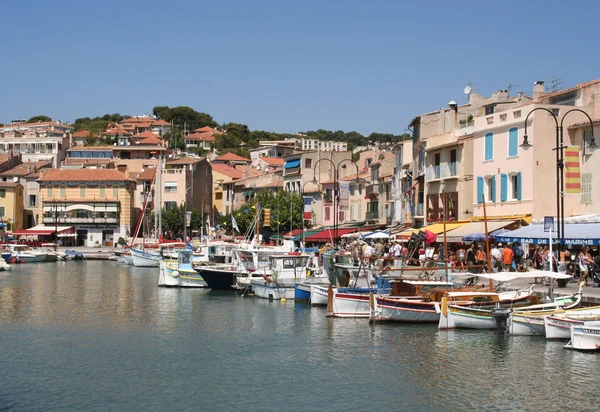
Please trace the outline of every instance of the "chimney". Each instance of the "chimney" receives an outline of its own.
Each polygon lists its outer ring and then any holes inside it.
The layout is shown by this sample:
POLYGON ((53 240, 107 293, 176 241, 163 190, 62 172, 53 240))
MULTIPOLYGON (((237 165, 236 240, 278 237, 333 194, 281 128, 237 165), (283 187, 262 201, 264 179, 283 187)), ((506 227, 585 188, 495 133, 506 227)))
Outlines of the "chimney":
POLYGON ((536 81, 535 83, 534 81, 533 95, 533 99, 536 100, 542 95, 545 93, 544 81, 536 81))
POLYGON ((454 112, 450 115, 453 116, 453 129, 457 129, 459 125, 458 120, 458 106, 456 102, 457 101, 451 100, 448 104, 448 106, 451 112, 454 112))

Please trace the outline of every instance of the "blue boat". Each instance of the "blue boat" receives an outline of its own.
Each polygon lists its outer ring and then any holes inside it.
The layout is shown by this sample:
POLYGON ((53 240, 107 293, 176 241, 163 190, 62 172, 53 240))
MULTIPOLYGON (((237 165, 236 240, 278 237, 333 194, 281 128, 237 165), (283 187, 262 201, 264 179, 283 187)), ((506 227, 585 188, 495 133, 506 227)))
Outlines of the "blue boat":
POLYGON ((83 260, 85 257, 83 253, 73 250, 65 250, 65 252, 64 252, 66 256, 70 256, 75 260, 83 260))
POLYGON ((11 252, 2 252, 2 257, 6 263, 10 263, 9 261, 12 256, 13 256, 11 252))

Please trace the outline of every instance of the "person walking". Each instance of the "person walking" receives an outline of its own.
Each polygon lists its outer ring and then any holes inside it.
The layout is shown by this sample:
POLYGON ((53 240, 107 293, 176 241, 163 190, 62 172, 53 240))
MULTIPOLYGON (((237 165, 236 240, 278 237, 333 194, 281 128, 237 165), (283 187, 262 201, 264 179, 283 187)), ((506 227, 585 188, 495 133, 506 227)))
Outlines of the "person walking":
POLYGON ((519 242, 515 242, 515 243, 513 247, 514 261, 516 268, 517 273, 522 271, 522 259, 524 255, 524 251, 519 242))
MULTIPOLYGON (((475 263, 475 244, 471 244, 466 253, 466 261, 467 267, 473 266, 475 263)), ((469 271, 472 268, 468 268, 469 271)))
POLYGON ((500 249, 498 248, 502 246, 501 242, 497 245, 494 245, 490 253, 491 253, 491 257, 492 269, 493 272, 498 272, 502 269, 501 265, 502 261, 502 253, 500 249))
POLYGON ((512 267, 514 254, 513 250, 510 247, 508 243, 506 243, 502 252, 502 270, 506 272, 510 271, 512 267))
POLYGON ((585 286, 588 286, 588 280, 587 280, 591 263, 592 263, 592 259, 587 247, 584 247, 580 252, 578 257, 580 269, 580 282, 583 281, 585 282, 585 286))

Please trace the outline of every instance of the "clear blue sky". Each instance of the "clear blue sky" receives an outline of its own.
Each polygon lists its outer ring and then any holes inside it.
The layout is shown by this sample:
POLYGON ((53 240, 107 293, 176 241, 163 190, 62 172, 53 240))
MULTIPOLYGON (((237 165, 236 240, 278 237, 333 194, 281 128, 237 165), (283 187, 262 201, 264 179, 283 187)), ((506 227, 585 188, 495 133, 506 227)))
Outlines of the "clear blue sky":
POLYGON ((2 47, 0 122, 42 114, 65 121, 117 112, 134 115, 148 113, 157 105, 186 105, 212 115, 217 122, 241 122, 254 129, 284 132, 323 129, 401 134, 413 116, 445 106, 450 99, 464 104, 463 88, 473 82, 475 91, 487 94, 515 83, 514 94, 520 89, 531 94, 533 81, 560 78, 565 88, 600 76, 597 43, 600 2, 592 1, 366 1, 362 0, 198 1, 112 1, 33 1, 8 1, 3 4, 0 43, 2 47))

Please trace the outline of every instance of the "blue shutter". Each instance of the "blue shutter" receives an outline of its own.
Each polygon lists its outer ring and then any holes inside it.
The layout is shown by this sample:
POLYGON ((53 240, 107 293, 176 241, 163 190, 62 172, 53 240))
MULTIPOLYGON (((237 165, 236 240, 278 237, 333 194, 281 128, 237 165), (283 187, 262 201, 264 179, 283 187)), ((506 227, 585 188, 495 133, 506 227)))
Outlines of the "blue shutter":
POLYGON ((485 159, 486 161, 494 159, 493 158, 493 133, 490 132, 485 135, 485 159))
POLYGON ((517 194, 517 200, 521 200, 522 196, 522 183, 521 172, 518 172, 516 177, 517 177, 516 181, 517 185, 517 190, 516 188, 517 194))
POLYGON ((508 178, 507 174, 501 174, 501 202, 503 202, 507 201, 507 194, 508 178))
POLYGON ((509 131, 509 151, 508 156, 517 156, 518 154, 518 128, 511 128, 509 131))
POLYGON ((495 202, 496 200, 496 177, 494 174, 491 178, 491 202, 495 202))
POLYGON ((479 203, 483 203, 483 198, 484 182, 484 178, 482 177, 477 177, 477 202, 479 203))

